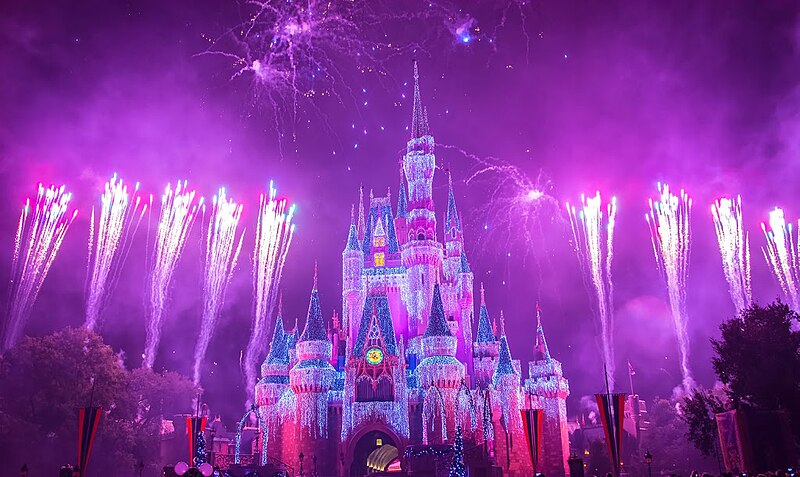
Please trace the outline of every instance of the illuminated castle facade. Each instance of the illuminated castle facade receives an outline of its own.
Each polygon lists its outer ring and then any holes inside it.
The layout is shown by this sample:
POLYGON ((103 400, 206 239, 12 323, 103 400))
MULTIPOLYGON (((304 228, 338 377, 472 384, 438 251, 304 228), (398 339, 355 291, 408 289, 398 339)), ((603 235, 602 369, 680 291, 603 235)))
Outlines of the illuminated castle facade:
POLYGON ((511 476, 533 475, 519 410, 532 407, 544 409, 543 452, 538 469, 550 477, 567 474, 568 447, 565 401, 570 391, 559 362, 550 357, 540 320, 536 336, 531 336, 531 345, 536 347, 536 361, 529 364, 528 377, 523 383, 520 361, 513 359, 505 336, 502 312, 499 325, 490 319, 482 285, 476 321, 473 277, 464 247, 463 227, 450 180, 443 227, 438 223, 432 193, 435 169, 434 140, 429 132, 427 113, 422 106, 416 63, 412 127, 402 165, 402 175, 394 209, 391 196, 377 197, 370 193, 366 212, 362 193, 357 214, 353 213, 342 256, 342 311, 326 323, 323 317, 315 279, 303 332, 286 333, 280 314, 255 394, 259 412, 265 422, 268 456, 293 466, 296 473, 323 475, 363 475, 376 470, 408 469, 408 460, 436 449, 444 453, 461 426, 467 449, 479 446, 484 456, 511 476))

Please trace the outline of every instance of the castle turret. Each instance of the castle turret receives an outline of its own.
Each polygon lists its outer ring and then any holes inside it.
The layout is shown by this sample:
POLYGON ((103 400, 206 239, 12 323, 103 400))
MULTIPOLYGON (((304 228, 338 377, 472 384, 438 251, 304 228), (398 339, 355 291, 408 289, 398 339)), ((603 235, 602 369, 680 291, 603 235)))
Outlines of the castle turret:
POLYGON ((283 393, 288 388, 289 380, 289 350, 287 336, 284 331, 281 309, 279 304, 279 312, 276 321, 268 355, 261 366, 262 379, 257 383, 255 391, 256 402, 259 407, 271 406, 275 404, 283 393))
POLYGON ((550 355, 541 321, 541 312, 537 304, 537 328, 534 352, 534 361, 529 363, 529 377, 525 382, 525 392, 536 397, 533 407, 543 409, 544 413, 542 461, 541 466, 542 472, 548 475, 563 476, 569 473, 567 460, 569 456, 568 430, 566 416, 566 399, 569 394, 568 380, 564 378, 561 363, 550 355))
POLYGON ((455 358, 457 349, 457 338, 453 335, 445 317, 440 290, 440 285, 436 284, 433 291, 432 308, 426 329, 422 339, 422 351, 424 358, 416 368, 421 388, 425 390, 425 402, 423 408, 423 440, 430 443, 437 442, 439 438, 452 440, 455 435, 455 415, 457 392, 465 377, 465 366, 455 358))
POLYGON ((409 240, 407 223, 408 213, 408 207, 405 183, 402 168, 400 174, 400 184, 398 194, 397 208, 394 221, 398 242, 401 247, 409 240))
POLYGON ((475 345, 473 354, 474 358, 474 367, 475 379, 477 387, 481 389, 485 389, 489 387, 492 381, 492 377, 497 365, 497 360, 499 356, 499 343, 495 335, 489 315, 485 299, 485 290, 482 282, 480 291, 481 299, 475 345))
POLYGON ((434 140, 428 129, 427 114, 422 105, 419 84, 418 67, 414 62, 414 98, 412 118, 411 137, 407 145, 407 152, 403 158, 403 169, 408 185, 408 195, 407 239, 402 248, 402 263, 408 270, 408 290, 409 336, 413 338, 409 343, 412 349, 417 353, 419 345, 414 339, 426 325, 431 307, 433 287, 442 263, 443 255, 443 245, 436 240, 436 219, 432 194, 432 186, 435 169, 434 140))
POLYGON ((351 207, 351 220, 346 245, 342 253, 342 294, 344 329, 349 337, 353 337, 357 331, 358 322, 365 297, 364 283, 362 279, 362 272, 364 264, 364 254, 361 248, 357 227, 351 207))

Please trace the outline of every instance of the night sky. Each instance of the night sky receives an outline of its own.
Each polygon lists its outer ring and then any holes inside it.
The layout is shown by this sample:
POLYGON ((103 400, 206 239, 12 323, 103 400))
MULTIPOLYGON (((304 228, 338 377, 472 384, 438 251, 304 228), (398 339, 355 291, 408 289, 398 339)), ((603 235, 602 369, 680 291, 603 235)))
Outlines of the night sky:
MULTIPOLYGON (((306 315, 315 259, 319 262, 320 297, 326 319, 341 306, 341 253, 346 239, 350 207, 358 198, 359 185, 395 197, 411 115, 412 59, 419 60, 422 93, 438 148, 434 197, 443 215, 449 170, 466 227, 466 249, 477 283, 484 281, 491 316, 504 310, 513 357, 527 362, 532 356, 535 305, 539 302, 551 352, 562 361, 571 386, 570 410, 577 410, 579 397, 602 389, 602 370, 594 322, 562 206, 598 189, 619 201, 614 269, 618 382, 627 391, 627 360, 636 368, 635 385, 644 398, 668 397, 680 382, 677 346, 663 284, 656 269, 644 216, 658 180, 688 191, 694 199, 691 265, 687 291, 692 366, 700 385, 713 385, 710 342, 720 322, 735 313, 723 277, 709 206, 718 197, 742 194, 746 229, 751 235, 754 298, 769 302, 780 293, 763 260, 760 224, 775 205, 783 206, 792 221, 800 217, 800 28, 797 3, 789 1, 552 2, 486 1, 459 4, 384 2, 381 17, 386 23, 357 33, 329 31, 320 45, 334 45, 327 59, 328 75, 300 71, 297 102, 290 90, 254 87, 252 71, 230 80, 236 68, 230 58, 201 54, 249 15, 247 5, 230 1, 4 2, 0 7, 0 245, 0 277, 7 277, 20 207, 40 182, 68 185, 79 214, 46 281, 25 331, 34 336, 82 323, 89 214, 105 182, 115 172, 158 197, 167 182, 185 179, 208 199, 223 185, 233 198, 244 202, 245 245, 209 355, 203 385, 213 412, 238 418, 245 396, 237 359, 248 337, 251 305, 250 260, 258 196, 274 178, 280 193, 298 204, 297 227, 283 282, 286 326, 306 315), (486 202, 501 180, 491 175, 465 183, 489 156, 512 165, 531 178, 543 177, 558 209, 543 208, 533 221, 502 214, 486 202), (392 54, 365 54, 371 42, 403 46, 392 54), (347 56, 340 50, 357 45, 347 56)), ((202 246, 198 221, 177 273, 156 366, 189 374, 201 308, 202 246)), ((144 343, 145 248, 153 233, 139 232, 101 328, 106 342, 125 353, 127 365, 138 367, 144 343)))

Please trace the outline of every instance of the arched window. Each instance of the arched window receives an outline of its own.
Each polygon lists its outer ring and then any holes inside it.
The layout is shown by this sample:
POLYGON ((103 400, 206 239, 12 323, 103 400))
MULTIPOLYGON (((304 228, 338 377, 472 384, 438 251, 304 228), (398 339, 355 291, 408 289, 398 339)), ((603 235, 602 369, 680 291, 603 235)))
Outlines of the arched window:
POLYGON ((420 231, 417 236, 417 240, 425 240, 425 237, 424 233, 420 231))

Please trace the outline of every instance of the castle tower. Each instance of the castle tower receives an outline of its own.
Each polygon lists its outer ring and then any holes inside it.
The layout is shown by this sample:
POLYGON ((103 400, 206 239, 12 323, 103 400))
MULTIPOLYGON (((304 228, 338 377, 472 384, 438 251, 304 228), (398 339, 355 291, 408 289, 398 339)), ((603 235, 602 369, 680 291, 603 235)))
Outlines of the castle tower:
POLYGON ((415 61, 414 66, 414 97, 411 132, 411 138, 407 144, 407 152, 403 158, 403 169, 408 185, 408 195, 407 240, 401 249, 402 263, 408 271, 407 286, 409 325, 410 347, 412 351, 418 353, 419 344, 416 338, 427 322, 431 307, 434 285, 443 260, 443 245, 436 240, 436 221, 432 191, 433 176, 435 171, 434 140, 428 129, 427 113, 422 106, 417 65, 415 61))
POLYGON ((317 457, 319 466, 335 465, 328 444, 327 434, 328 430, 328 398, 327 393, 331 389, 336 372, 329 362, 332 355, 332 345, 328 338, 319 302, 315 267, 314 285, 312 291, 304 330, 296 344, 297 363, 293 366, 289 374, 290 386, 296 397, 296 415, 297 433, 291 445, 296 445, 294 456, 301 452, 310 457, 317 457))
POLYGON ((455 413, 458 389, 465 378, 465 366, 455 358, 457 349, 457 339, 453 335, 445 317, 440 290, 440 285, 436 284, 433 291, 432 308, 426 329, 422 339, 422 351, 424 358, 417 368, 421 388, 425 391, 425 401, 423 407, 423 442, 435 443, 441 440, 452 440, 455 435, 456 418, 455 413))
POLYGON ((499 343, 495 336, 489 315, 485 300, 485 292, 483 284, 481 282, 481 302, 476 337, 473 354, 474 358, 474 375, 476 386, 480 389, 487 389, 491 384, 494 371, 497 366, 497 360, 499 356, 499 343))
POLYGON ((537 305, 537 330, 533 361, 529 363, 529 377, 525 382, 525 391, 530 395, 537 396, 532 407, 543 409, 544 413, 542 460, 540 460, 542 472, 546 475, 561 476, 568 474, 569 470, 567 461, 569 456, 569 447, 566 411, 566 399, 569 394, 568 380, 563 377, 562 366, 559 361, 551 357, 546 341, 541 321, 541 313, 537 305))
POLYGON ((501 317, 501 335, 499 341, 499 354, 496 368, 493 374, 492 381, 494 390, 493 395, 493 402, 497 409, 499 419, 496 423, 495 430, 496 442, 495 446, 498 463, 504 466, 510 475, 530 475, 529 466, 529 459, 524 445, 525 439, 522 428, 520 410, 522 406, 522 398, 520 386, 520 373, 512 359, 509 347, 502 324, 501 317))
POLYGON ((268 354, 261 367, 262 378, 256 385, 255 393, 256 401, 260 414, 264 420, 267 433, 268 451, 270 455, 277 456, 281 455, 280 443, 283 437, 282 422, 286 416, 282 416, 277 404, 289 388, 289 345, 283 324, 281 300, 279 299, 278 314, 268 354))
POLYGON ((351 222, 346 245, 342 253, 342 294, 344 329, 350 338, 354 337, 357 331, 356 327, 359 319, 365 296, 364 283, 362 279, 362 272, 364 264, 364 254, 360 245, 357 226, 353 216, 353 211, 351 207, 351 222))
POLYGON ((405 182, 402 169, 400 170, 400 184, 398 194, 397 208, 394 221, 398 242, 401 247, 409 240, 407 223, 408 211, 408 206, 405 182))

